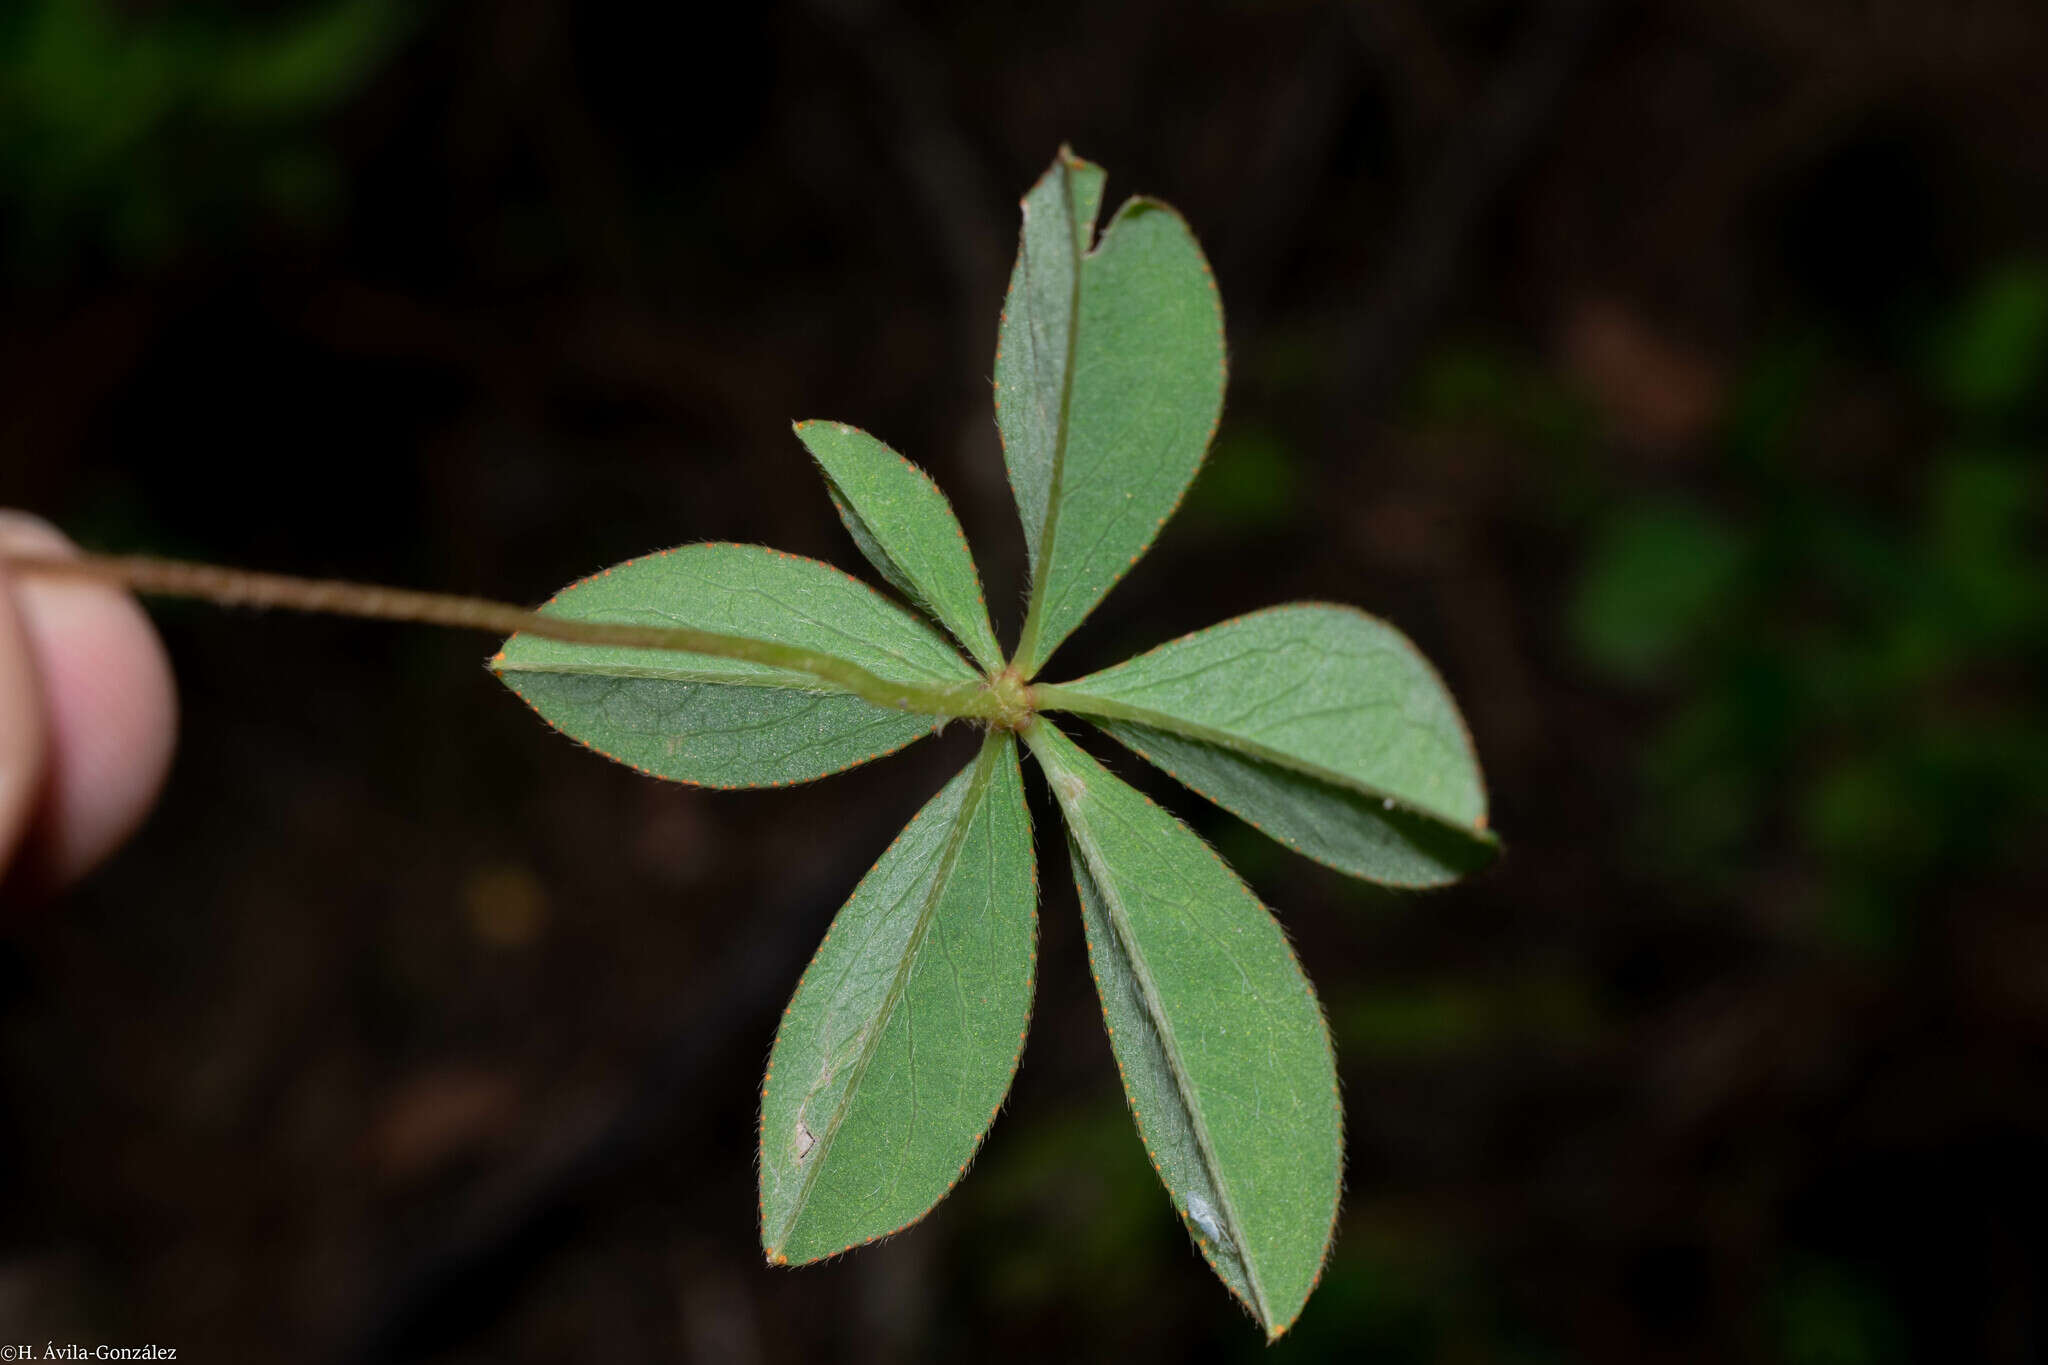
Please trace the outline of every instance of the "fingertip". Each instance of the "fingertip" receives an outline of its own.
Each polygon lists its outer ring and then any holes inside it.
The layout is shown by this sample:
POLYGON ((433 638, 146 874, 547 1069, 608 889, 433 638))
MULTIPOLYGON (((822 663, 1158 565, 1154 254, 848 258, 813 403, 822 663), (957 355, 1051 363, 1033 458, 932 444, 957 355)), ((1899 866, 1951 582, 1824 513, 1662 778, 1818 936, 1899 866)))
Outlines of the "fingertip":
POLYGON ((6 869, 29 827, 43 782, 46 745, 40 690, 25 629, 15 608, 14 593, 5 571, 4 558, 0 558, 0 870, 6 869))
MULTIPOLYGON (((42 777, 30 837, 39 879, 61 884, 74 881, 99 864, 135 830, 151 808, 168 771, 176 734, 176 693, 168 658, 151 623, 132 596, 106 586, 78 580, 14 577, 10 585, 19 636, 27 644, 43 734, 42 777)), ((48 525, 15 513, 0 517, 0 553, 75 554, 70 542, 48 525)))

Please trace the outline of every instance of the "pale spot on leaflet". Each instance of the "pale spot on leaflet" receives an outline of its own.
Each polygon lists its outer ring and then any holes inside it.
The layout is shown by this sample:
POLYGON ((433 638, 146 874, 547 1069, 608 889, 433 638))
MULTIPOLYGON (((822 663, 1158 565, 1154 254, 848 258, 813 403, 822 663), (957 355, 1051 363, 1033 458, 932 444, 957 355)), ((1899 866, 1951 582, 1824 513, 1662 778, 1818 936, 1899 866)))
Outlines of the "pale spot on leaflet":
POLYGON ((1222 1229, 1212 1206, 1199 1195, 1191 1194, 1186 1198, 1190 1217, 1201 1231, 1220 1246, 1234 1250, 1234 1244, 1222 1229))

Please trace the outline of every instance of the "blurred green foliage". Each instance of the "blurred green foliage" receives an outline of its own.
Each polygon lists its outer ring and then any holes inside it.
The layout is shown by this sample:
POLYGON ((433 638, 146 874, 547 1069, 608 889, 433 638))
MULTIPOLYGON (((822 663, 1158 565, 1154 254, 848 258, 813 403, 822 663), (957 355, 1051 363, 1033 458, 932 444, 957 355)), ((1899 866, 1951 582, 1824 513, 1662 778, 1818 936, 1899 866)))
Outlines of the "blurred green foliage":
POLYGON ((1458 423, 1477 418, 1502 429, 1504 434, 1550 461, 1584 461, 1596 429, 1593 408, 1570 385, 1544 367, 1530 364, 1508 352, 1488 345, 1452 345, 1427 358, 1418 381, 1417 416, 1428 423, 1458 423))
POLYGON ((1722 517, 1691 502, 1669 499, 1647 499, 1617 508, 1597 534, 1591 558, 1596 568, 1583 583, 1572 609, 1571 626, 1581 649, 1596 666, 1610 675, 1636 682, 1652 681, 1674 665, 1734 603, 1747 551, 1743 538, 1722 517))
POLYGON ((1934 389, 1952 408, 1971 415, 1997 417, 2023 406, 2030 393, 2038 390, 2048 352, 2048 267, 2036 261, 2019 261, 1991 271, 1934 334, 1929 356, 1934 389))
POLYGON ((975 1262, 982 1292, 1009 1311, 1037 1308, 1086 1313, 1108 1324, 1170 1263, 1195 1254, 1161 1194, 1158 1178, 1131 1133, 1128 1113, 1117 1103, 1105 1103, 1048 1120, 1018 1121, 1005 1141, 992 1145, 967 1196, 980 1205, 975 1224, 997 1233, 975 1262))
MULTIPOLYGON (((1068 1112, 1056 1120, 1020 1121, 1001 1142, 992 1142, 964 1196, 979 1206, 974 1225, 993 1234, 971 1259, 978 1290, 1010 1317, 1033 1312, 1059 1313, 1107 1359, 1117 1357, 1117 1342, 1132 1329, 1130 1306, 1177 1269, 1196 1264, 1196 1253, 1160 1197, 1158 1180, 1130 1135, 1128 1117, 1115 1102, 1068 1112)), ((1393 1202, 1351 1207, 1317 1292, 1316 1305, 1281 1342, 1270 1348, 1243 1334, 1218 1330, 1236 1311, 1232 1305, 1203 1303, 1212 1320, 1185 1324, 1185 1331, 1221 1358, 1425 1362, 1466 1359, 1529 1363, 1562 1359, 1524 1348, 1479 1265, 1460 1253, 1458 1234, 1431 1224, 1425 1205, 1393 1202)))
POLYGON ((1429 1063, 1453 1054, 1482 1050, 1501 1051, 1587 1043, 1596 1038, 1605 1021, 1583 978, 1527 965, 1507 978, 1485 981, 1457 978, 1409 983, 1349 993, 1331 1004, 1332 1023, 1342 1056, 1380 1061, 1429 1063))
POLYGON ((1889 1365, 1904 1358, 1904 1335, 1882 1292, 1841 1263, 1803 1258, 1780 1271, 1772 1290, 1776 1358, 1785 1365, 1889 1365))
POLYGON ((1566 625, 1584 664, 1608 682, 1664 696, 1669 710, 1640 759, 1648 795, 1639 845, 1659 872, 1736 894, 1755 871, 1768 832, 1788 824, 1811 868, 1812 921, 1835 943, 1881 953, 1910 941, 1913 914, 1942 883, 2015 853, 2042 800, 2048 733, 2041 706, 2048 641, 2041 390, 2048 373, 2048 270, 2021 262, 1992 270, 1925 331, 1929 339, 1902 407, 1928 428, 1918 478, 1901 491, 1863 486, 1818 469, 1802 448, 1808 423, 1841 361, 1823 341, 1770 348, 1753 365, 1725 417, 1714 501, 1618 490, 1602 502, 1566 625))
POLYGON ((1212 446, 1199 475, 1189 491, 1181 513, 1186 522, 1197 529, 1242 533, 1283 529, 1293 523, 1302 480, 1300 455, 1281 432, 1262 424, 1246 422, 1227 425, 1212 446))
MULTIPOLYGON (((1508 1365, 1550 1365, 1570 1358, 1531 1341, 1498 1299, 1498 1286, 1461 1247, 1464 1239, 1457 1230, 1436 1226, 1425 1210, 1411 1204, 1389 1203, 1355 1206, 1346 1211, 1343 1232, 1319 1289, 1318 1307, 1265 1359, 1350 1360, 1427 1365, 1432 1362, 1488 1361, 1508 1365)), ((1244 1350, 1243 1360, 1263 1358, 1244 1350)))
POLYGON ((373 75, 416 20, 420 10, 391 0, 327 0, 253 14, 245 7, 193 2, 134 11, 100 0, 21 0, 0 8, 0 264, 17 277, 41 278, 103 253, 126 265, 155 261, 200 238, 243 232, 267 218, 317 222, 334 207, 342 178, 322 121, 373 75))
MULTIPOLYGON (((1992 265, 1898 335, 1873 337, 1810 322, 1759 348, 1736 368, 1705 442, 1636 459, 1604 427, 1600 400, 1560 366, 1506 347, 1464 342, 1439 351, 1417 384, 1414 421, 1430 442, 1462 432, 1534 470, 1529 513, 1546 542, 1577 542, 1579 569, 1555 625, 1566 663, 1616 701, 1617 733, 1631 743, 1636 789, 1619 797, 1626 841, 1596 853, 1677 902, 1725 907, 1773 897, 1766 921, 1808 948, 1909 971, 1907 952, 1945 906, 2034 857, 2048 793, 2048 265, 2024 259, 1992 265)), ((1595 980, 1528 971, 1513 982, 1470 973, 1350 990, 1330 1002, 1342 1056, 1370 1065, 1429 1067, 1612 1036, 1595 980)), ((1510 1358, 1513 1335, 1454 1271, 1372 1232, 1370 1214, 1350 1210, 1318 1315, 1305 1320, 1302 1338, 1370 1344, 1390 1359, 1510 1358)), ((1884 1365, 1905 1358, 1906 1329, 1886 1285, 1857 1265, 1788 1248, 1768 1292, 1763 1356, 1791 1365, 1884 1365)))

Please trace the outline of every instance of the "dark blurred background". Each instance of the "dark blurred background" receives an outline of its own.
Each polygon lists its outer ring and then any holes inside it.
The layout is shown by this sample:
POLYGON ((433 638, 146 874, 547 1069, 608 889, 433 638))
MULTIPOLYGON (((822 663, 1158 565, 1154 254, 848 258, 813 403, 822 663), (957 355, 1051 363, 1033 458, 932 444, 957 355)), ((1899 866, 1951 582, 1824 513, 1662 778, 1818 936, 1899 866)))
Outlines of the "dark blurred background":
POLYGON ((1270 1355, 1186 1243, 1121 1109, 1058 848, 1049 848, 1037 1021, 1011 1101, 969 1180, 916 1230, 821 1269, 769 1271, 754 1240, 754 1091, 782 1003, 847 889, 973 743, 959 733, 797 790, 714 795, 656 784, 556 737, 482 669, 492 642, 419 629, 159 606, 186 704, 181 756, 155 822, 101 875, 0 945, 0 1340, 176 1344, 183 1358, 364 1361, 1234 1359, 1468 1362, 2024 1362, 2048 1357, 2048 805, 2048 535, 2048 23, 2030 0, 1041 5, 1005 10, 847 0, 724 12, 535 0, 12 0, 0 10, 0 494, 93 545, 533 601, 605 563, 696 538, 755 540, 860 568, 788 421, 854 420, 926 465, 955 499, 1012 634, 1023 559, 989 409, 990 357, 1020 195, 1064 141, 1186 212, 1213 258, 1228 312, 1234 379, 1220 439, 1181 516, 1055 663, 1066 676, 1276 599, 1335 597, 1396 620, 1443 669, 1474 730, 1509 854, 1472 884, 1430 896, 1376 893, 1276 849, 1204 802, 1113 758, 1221 846, 1287 924, 1332 1016, 1347 1097, 1348 1187, 1334 1261, 1294 1334, 1270 1355))

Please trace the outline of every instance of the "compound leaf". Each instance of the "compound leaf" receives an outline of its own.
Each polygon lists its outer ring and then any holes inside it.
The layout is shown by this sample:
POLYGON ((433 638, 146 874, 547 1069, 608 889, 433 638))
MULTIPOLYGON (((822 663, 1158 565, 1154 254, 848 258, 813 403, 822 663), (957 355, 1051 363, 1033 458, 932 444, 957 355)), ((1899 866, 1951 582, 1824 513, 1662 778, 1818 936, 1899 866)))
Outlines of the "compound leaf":
POLYGON ((991 672, 1003 666, 1002 655, 991 628, 984 593, 966 538, 947 498, 924 471, 884 443, 855 427, 835 422, 796 422, 794 430, 824 471, 836 510, 866 559, 908 599, 951 631, 977 662, 991 672))
POLYGON ((1145 1145, 1188 1230, 1217 1274, 1274 1338, 1290 1326, 1314 1286, 1331 1240, 1341 1184, 1341 1113, 1329 1035, 1315 995, 1274 918, 1217 855, 1180 821, 1110 774, 1041 717, 1026 733, 1065 814, 1092 965, 1120 1072, 1145 1145))
MULTIPOLYGON (((798 669, 680 651, 576 644, 517 634, 491 663, 501 679, 558 729, 603 754, 657 777, 717 788, 780 785, 810 780, 890 753, 936 728, 939 717, 876 705, 830 679, 798 669)), ((929 686, 971 683, 977 675, 934 628, 870 588, 827 564, 755 546, 706 542, 631 560, 585 579, 558 594, 541 611, 580 620, 691 628, 787 646, 849 663, 886 682, 929 686)))
POLYGON ((815 1261, 900 1230, 928 1212, 963 1174, 1005 1095, 1019 1058, 1030 1013, 1036 932, 1035 879, 1030 829, 1013 736, 991 731, 976 761, 933 797, 885 852, 839 913, 785 1011, 764 1081, 760 1136, 760 1193, 763 1248, 774 1263, 815 1261))
POLYGON ((1134 198, 1124 204, 1092 249, 1089 245, 1102 195, 1104 171, 1065 150, 1024 199, 1020 245, 1001 324, 995 370, 995 397, 1005 456, 1030 552, 1033 587, 1016 663, 1030 677, 1148 548, 1197 472, 1220 414, 1225 380, 1222 311, 1212 274, 1193 235, 1176 211, 1158 201, 1134 198))
POLYGON ((1423 886, 1447 883, 1491 861, 1497 842, 1486 830, 1486 795, 1471 741, 1454 703, 1432 668, 1400 631, 1353 608, 1311 603, 1271 608, 1206 628, 1074 683, 1039 687, 1040 706, 1081 712, 1114 736, 1188 785, 1290 847, 1350 875, 1393 885, 1423 886))

